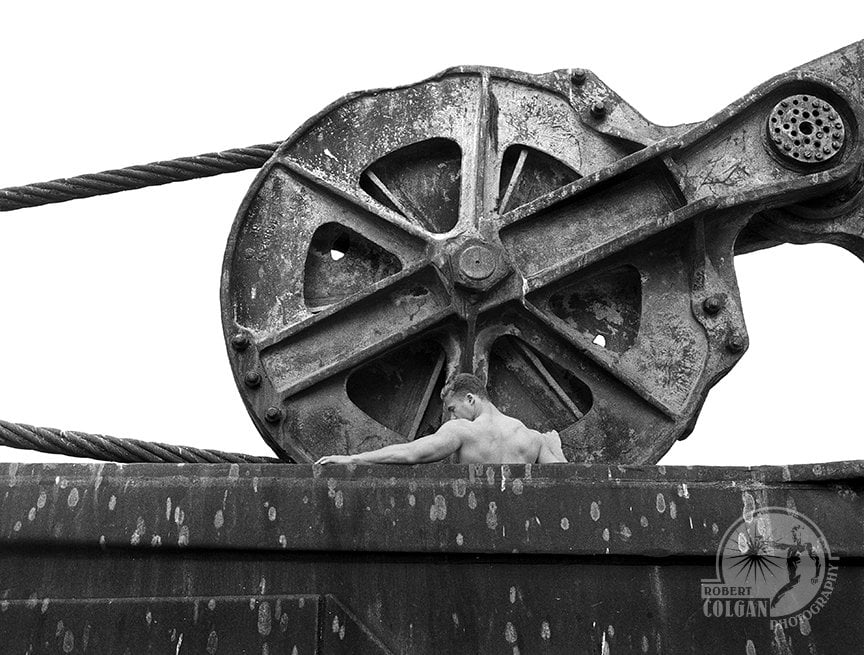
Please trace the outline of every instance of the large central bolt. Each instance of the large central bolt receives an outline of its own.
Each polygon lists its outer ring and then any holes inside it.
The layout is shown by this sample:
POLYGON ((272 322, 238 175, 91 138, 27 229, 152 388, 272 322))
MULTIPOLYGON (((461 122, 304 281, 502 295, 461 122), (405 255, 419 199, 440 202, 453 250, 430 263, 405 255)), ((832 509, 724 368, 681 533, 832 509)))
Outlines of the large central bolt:
POLYGON ((466 278, 477 281, 486 279, 494 273, 496 268, 497 256, 491 249, 483 245, 478 245, 469 246, 460 254, 458 263, 461 272, 466 278))

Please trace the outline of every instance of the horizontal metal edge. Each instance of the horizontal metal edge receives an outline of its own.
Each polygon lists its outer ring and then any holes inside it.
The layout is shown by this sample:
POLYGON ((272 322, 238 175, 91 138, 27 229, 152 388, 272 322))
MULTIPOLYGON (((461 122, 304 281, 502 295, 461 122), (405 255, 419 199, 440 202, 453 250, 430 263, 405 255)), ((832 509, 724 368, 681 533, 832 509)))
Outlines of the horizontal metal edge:
POLYGON ((322 467, 309 465, 227 464, 0 464, 0 549, 47 544, 89 548, 198 549, 395 552, 665 556, 713 556, 727 529, 757 508, 778 507, 795 509, 820 527, 834 556, 864 556, 864 504, 861 499, 864 461, 776 467, 701 467, 549 465, 471 465, 322 467))

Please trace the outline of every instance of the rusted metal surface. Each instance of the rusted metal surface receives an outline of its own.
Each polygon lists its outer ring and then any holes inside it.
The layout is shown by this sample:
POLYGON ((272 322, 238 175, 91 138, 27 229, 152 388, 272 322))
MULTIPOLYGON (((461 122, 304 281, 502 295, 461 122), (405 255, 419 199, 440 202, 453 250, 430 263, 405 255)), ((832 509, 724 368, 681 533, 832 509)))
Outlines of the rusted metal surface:
POLYGON ((58 653, 144 652, 157 653, 542 653, 844 653, 864 639, 862 462, 746 469, 559 465, 320 468, 284 465, 3 465, 0 469, 0 632, 5 652, 58 653), (789 507, 818 520, 836 562, 830 603, 806 626, 771 626, 767 618, 706 617, 699 582, 713 575, 717 550, 727 526, 767 506, 789 507))
POLYGON ((864 256, 861 198, 862 47, 857 44, 772 79, 703 123, 666 128, 650 123, 589 71, 567 69, 537 76, 491 68, 455 68, 412 86, 351 94, 326 108, 294 133, 263 168, 239 211, 226 248, 222 284, 223 325, 235 378, 256 427, 279 455, 303 462, 328 453, 359 452, 432 432, 441 422, 439 391, 447 376, 463 370, 486 378, 495 404, 535 429, 559 429, 568 459, 585 462, 652 463, 691 431, 709 389, 732 368, 749 346, 733 265, 734 255, 783 243, 829 242, 864 256))

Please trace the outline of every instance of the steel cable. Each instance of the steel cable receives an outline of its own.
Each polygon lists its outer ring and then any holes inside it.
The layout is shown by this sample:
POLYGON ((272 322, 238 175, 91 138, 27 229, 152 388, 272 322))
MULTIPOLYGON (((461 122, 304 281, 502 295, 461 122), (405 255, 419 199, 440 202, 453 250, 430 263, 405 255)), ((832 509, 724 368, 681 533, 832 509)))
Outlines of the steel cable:
POLYGON ((277 142, 157 162, 27 185, 0 189, 0 213, 19 209, 130 190, 257 168, 261 168, 281 143, 277 142))
MULTIPOLYGON (((0 211, 7 211, 183 181, 261 167, 281 143, 276 142, 123 168, 22 186, 0 189, 0 211)), ((210 463, 280 463, 280 459, 157 443, 72 431, 18 424, 0 420, 0 445, 62 455, 117 462, 210 463)))
POLYGON ((278 458, 266 457, 150 442, 51 428, 37 427, 0 420, 0 446, 33 450, 48 453, 107 461, 129 463, 145 462, 162 463, 282 463, 278 458))

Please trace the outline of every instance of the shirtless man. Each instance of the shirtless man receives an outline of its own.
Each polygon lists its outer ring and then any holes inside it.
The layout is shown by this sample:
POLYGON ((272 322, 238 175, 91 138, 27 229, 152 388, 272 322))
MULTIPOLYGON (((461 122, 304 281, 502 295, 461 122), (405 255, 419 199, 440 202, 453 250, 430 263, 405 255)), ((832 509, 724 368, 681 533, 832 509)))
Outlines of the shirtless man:
POLYGON ((450 418, 434 434, 409 442, 387 446, 377 450, 347 456, 333 455, 320 458, 316 464, 341 464, 354 463, 377 464, 410 464, 436 462, 455 453, 459 463, 550 463, 567 461, 562 451, 560 437, 556 431, 542 433, 528 428, 519 420, 505 415, 490 401, 484 384, 474 375, 458 374, 446 385, 440 394, 450 418))

